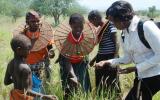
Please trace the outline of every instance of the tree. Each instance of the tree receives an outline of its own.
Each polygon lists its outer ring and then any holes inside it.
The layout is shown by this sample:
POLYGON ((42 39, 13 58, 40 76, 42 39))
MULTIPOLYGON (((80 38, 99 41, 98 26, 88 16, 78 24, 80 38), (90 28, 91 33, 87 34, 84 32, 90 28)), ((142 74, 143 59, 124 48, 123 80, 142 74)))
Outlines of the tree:
POLYGON ((0 0, 0 14, 3 15, 9 15, 10 14, 12 7, 11 9, 12 4, 13 3, 9 2, 9 0, 0 0))
POLYGON ((14 23, 17 19, 17 18, 22 16, 23 15, 24 15, 30 4, 31 0, 0 0, 0 14, 10 16, 12 16, 14 23))
POLYGON ((67 14, 66 12, 67 16, 69 16, 74 13, 78 13, 77 12, 81 14, 85 14, 89 11, 88 10, 85 6, 81 6, 78 2, 74 2, 71 4, 73 5, 68 8, 70 9, 67 9, 67 14))
POLYGON ((155 14, 156 10, 156 8, 157 7, 153 6, 148 8, 149 10, 148 17, 152 18, 156 17, 156 12, 155 14))
POLYGON ((29 6, 32 0, 8 0, 12 3, 11 8, 10 14, 13 18, 14 23, 17 19, 19 17, 23 16, 28 8, 29 8, 29 6))
POLYGON ((60 22, 60 16, 65 14, 67 13, 67 9, 71 6, 74 1, 75 0, 33 0, 32 4, 31 4, 30 8, 40 12, 40 13, 53 16, 54 17, 55 25, 58 25, 60 22))

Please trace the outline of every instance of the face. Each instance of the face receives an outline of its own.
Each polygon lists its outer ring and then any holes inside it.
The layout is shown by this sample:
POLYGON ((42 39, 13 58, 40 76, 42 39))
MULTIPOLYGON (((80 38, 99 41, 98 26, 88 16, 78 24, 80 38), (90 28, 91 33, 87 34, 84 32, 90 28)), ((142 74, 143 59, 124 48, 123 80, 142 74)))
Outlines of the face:
POLYGON ((112 17, 113 16, 109 16, 107 17, 109 21, 110 21, 114 24, 117 29, 121 30, 125 29, 124 22, 121 21, 112 17))
POLYGON ((38 17, 32 17, 34 16, 30 17, 28 17, 30 18, 26 21, 29 26, 30 31, 33 32, 37 31, 39 27, 39 21, 40 21, 38 17))
POLYGON ((28 54, 29 54, 31 49, 31 45, 26 45, 28 46, 24 46, 22 49, 22 47, 18 47, 17 49, 17 53, 20 57, 27 58, 28 54))
POLYGON ((83 22, 78 20, 76 21, 75 22, 75 23, 70 24, 72 30, 72 34, 76 37, 74 38, 79 38, 82 32, 83 28, 83 22))
POLYGON ((98 27, 100 25, 101 21, 101 19, 100 18, 96 18, 88 21, 90 21, 90 23, 91 23, 96 27, 98 27))

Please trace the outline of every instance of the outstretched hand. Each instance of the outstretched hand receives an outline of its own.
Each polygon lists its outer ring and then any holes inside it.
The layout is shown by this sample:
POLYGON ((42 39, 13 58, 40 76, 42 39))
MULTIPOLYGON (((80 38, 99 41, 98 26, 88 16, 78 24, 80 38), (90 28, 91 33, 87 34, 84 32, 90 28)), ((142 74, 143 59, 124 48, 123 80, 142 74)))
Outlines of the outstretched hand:
POLYGON ((120 69, 119 68, 118 73, 121 74, 127 74, 133 72, 134 72, 136 71, 136 67, 128 67, 130 68, 120 69))
POLYGON ((90 66, 92 67, 94 65, 95 61, 93 60, 92 59, 89 63, 90 66))
POLYGON ((103 61, 101 61, 95 64, 94 66, 99 69, 104 67, 106 65, 110 65, 110 62, 107 60, 103 61))
POLYGON ((47 100, 58 100, 56 96, 52 95, 44 95, 42 98, 42 99, 47 100))

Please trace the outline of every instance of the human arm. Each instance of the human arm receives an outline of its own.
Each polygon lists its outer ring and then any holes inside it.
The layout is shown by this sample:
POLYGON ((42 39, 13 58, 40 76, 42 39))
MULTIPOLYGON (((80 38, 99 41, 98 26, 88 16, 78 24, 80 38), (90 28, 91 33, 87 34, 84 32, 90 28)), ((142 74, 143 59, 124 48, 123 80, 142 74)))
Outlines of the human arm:
POLYGON ((116 32, 112 32, 114 33, 111 33, 111 36, 115 45, 116 49, 115 53, 115 57, 118 57, 119 56, 118 51, 119 53, 119 45, 117 37, 116 32))
POLYGON ((106 60, 101 61, 95 64, 95 67, 100 68, 101 68, 106 65, 116 66, 122 64, 127 64, 132 62, 132 58, 130 54, 127 50, 124 49, 124 56, 119 58, 117 58, 106 60))
POLYGON ((21 69, 20 75, 21 79, 18 81, 23 82, 21 84, 22 88, 27 90, 27 94, 35 97, 38 96, 36 97, 41 97, 43 99, 52 100, 56 100, 56 97, 52 95, 44 95, 40 93, 35 92, 31 90, 32 86, 32 74, 30 69, 28 65, 26 64, 20 64, 20 71, 21 69))
POLYGON ((58 100, 56 96, 52 95, 46 95, 32 91, 33 90, 29 89, 27 91, 27 95, 29 95, 35 97, 39 97, 43 100, 45 99, 46 100, 58 100))
POLYGON ((5 85, 9 85, 9 84, 13 83, 13 81, 11 75, 11 70, 10 72, 11 68, 12 67, 14 67, 10 65, 12 65, 11 62, 7 65, 7 69, 5 74, 4 83, 5 85))
POLYGON ((133 72, 135 72, 137 70, 136 67, 127 67, 129 68, 125 68, 123 69, 119 68, 118 71, 119 74, 127 74, 133 72))
POLYGON ((150 21, 146 21, 143 25, 144 34, 145 38, 151 47, 151 49, 153 52, 153 56, 152 56, 148 59, 147 59, 142 62, 137 64, 136 66, 138 73, 140 73, 157 65, 157 63, 158 65, 160 61, 159 57, 160 59, 160 31, 158 27, 153 23, 155 22, 150 21))
POLYGON ((111 33, 109 33, 110 35, 112 40, 115 45, 115 50, 116 48, 115 53, 115 57, 118 57, 119 43, 118 44, 117 33, 117 29, 114 25, 114 24, 110 22, 110 27, 108 31, 111 33))

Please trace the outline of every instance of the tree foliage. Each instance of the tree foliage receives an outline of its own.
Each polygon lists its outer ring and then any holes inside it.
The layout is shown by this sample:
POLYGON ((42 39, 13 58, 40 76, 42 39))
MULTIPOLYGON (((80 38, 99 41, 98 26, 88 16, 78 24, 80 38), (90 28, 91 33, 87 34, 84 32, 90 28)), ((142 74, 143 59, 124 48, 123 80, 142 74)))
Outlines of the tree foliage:
POLYGON ((41 13, 46 15, 50 15, 54 17, 55 25, 58 25, 60 21, 60 16, 66 14, 67 9, 69 9, 69 8, 72 4, 74 1, 72 0, 33 0, 32 5, 31 4, 30 8, 40 12, 41 13))
POLYGON ((26 10, 27 10, 29 5, 30 5, 30 1, 32 0, 0 0, 0 14, 5 15, 11 16, 12 17, 14 22, 15 22, 18 17, 20 17, 25 14, 26 10))
POLYGON ((0 14, 4 15, 8 15, 10 12, 11 7, 11 3, 6 0, 0 0, 0 14))
POLYGON ((68 17, 69 16, 74 13, 78 13, 77 12, 81 14, 86 14, 88 11, 87 7, 83 6, 81 6, 78 2, 74 2, 73 1, 72 6, 69 7, 69 10, 68 8, 66 13, 68 17))
POLYGON ((153 18, 156 16, 155 11, 156 13, 156 7, 154 6, 150 7, 148 9, 148 17, 153 18))

